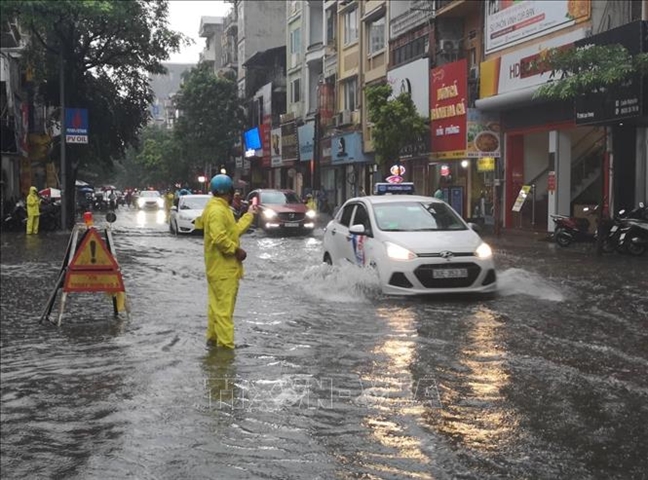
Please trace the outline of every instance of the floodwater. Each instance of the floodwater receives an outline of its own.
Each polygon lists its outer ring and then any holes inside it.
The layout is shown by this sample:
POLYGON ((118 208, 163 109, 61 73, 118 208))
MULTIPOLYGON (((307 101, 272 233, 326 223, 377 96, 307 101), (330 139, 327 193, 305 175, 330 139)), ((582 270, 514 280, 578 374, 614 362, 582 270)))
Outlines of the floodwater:
POLYGON ((112 230, 132 310, 130 318, 112 316, 112 302, 103 294, 70 294, 61 328, 37 322, 57 277, 68 239, 63 233, 27 238, 21 234, 1 234, 1 466, 3 478, 282 479, 619 478, 645 478, 648 474, 648 260, 615 255, 597 260, 588 247, 564 249, 525 238, 495 241, 500 288, 497 298, 399 298, 382 296, 371 272, 321 265, 321 229, 311 237, 273 238, 256 232, 245 236, 242 245, 249 251, 235 316, 237 350, 205 349, 206 297, 201 237, 172 237, 161 213, 121 211, 112 230))

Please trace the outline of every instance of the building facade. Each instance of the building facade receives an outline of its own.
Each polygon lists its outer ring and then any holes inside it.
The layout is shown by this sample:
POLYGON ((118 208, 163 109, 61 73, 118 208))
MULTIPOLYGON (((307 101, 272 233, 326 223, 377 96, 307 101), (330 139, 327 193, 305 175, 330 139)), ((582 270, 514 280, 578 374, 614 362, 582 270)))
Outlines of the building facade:
POLYGON ((205 39, 205 46, 200 55, 199 61, 208 64, 213 70, 216 73, 220 72, 222 66, 223 54, 223 49, 222 38, 225 18, 214 16, 203 16, 200 23, 199 36, 205 39))

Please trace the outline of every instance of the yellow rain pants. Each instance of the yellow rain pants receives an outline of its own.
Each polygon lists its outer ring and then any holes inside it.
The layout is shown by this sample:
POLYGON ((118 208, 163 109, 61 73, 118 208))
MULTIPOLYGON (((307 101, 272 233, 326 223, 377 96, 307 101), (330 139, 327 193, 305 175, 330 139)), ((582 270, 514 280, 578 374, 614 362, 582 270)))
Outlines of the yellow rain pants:
POLYGON ((26 200, 27 206, 27 217, 26 234, 38 234, 39 227, 40 211, 40 199, 36 187, 32 186, 26 200))
POLYGON ((202 228, 204 232, 204 250, 206 274, 208 286, 208 322, 206 335, 207 339, 215 342, 217 346, 221 346, 233 349, 235 347, 233 318, 240 279, 243 275, 243 266, 234 255, 240 244, 240 236, 247 231, 253 221, 253 215, 249 213, 244 214, 237 223, 226 199, 219 197, 213 197, 206 206, 200 218, 196 220, 196 228, 202 228))

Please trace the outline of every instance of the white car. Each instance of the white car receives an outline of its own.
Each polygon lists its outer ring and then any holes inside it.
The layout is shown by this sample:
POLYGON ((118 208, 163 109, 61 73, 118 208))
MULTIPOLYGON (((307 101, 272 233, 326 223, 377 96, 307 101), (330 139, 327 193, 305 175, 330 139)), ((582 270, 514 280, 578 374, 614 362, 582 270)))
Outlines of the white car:
POLYGON ((375 195, 355 198, 348 200, 326 227, 323 242, 323 261, 332 265, 353 264, 364 267, 373 267, 378 272, 383 293, 398 295, 412 295, 450 293, 493 293, 498 288, 492 250, 468 224, 444 201, 432 197, 409 195, 375 195))
POLYGON ((164 200, 161 196, 159 192, 155 190, 144 190, 138 193, 137 204, 138 209, 154 208, 159 209, 164 208, 164 200))
POLYGON ((212 197, 212 195, 185 195, 178 197, 178 205, 173 207, 170 214, 169 225, 170 231, 175 234, 182 233, 193 233, 195 230, 195 221, 202 213, 207 203, 212 197))

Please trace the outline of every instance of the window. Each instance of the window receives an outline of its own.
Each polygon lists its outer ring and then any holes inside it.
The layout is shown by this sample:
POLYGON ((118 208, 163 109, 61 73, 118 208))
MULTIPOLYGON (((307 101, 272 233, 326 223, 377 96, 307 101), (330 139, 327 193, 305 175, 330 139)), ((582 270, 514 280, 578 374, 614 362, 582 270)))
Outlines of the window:
POLYGON ((326 13, 326 44, 329 45, 334 43, 337 35, 337 14, 333 9, 329 9, 326 13))
POLYGON ((356 8, 344 14, 344 41, 345 45, 347 45, 358 40, 358 12, 356 8))
POLYGON ((301 32, 300 28, 296 28, 298 29, 292 30, 290 36, 291 40, 290 49, 291 53, 299 53, 301 50, 301 32))
POLYGON ((357 107, 357 81, 356 77, 349 80, 344 81, 343 85, 344 105, 344 110, 354 111, 357 107))
POLYGON ((291 82, 291 103, 296 103, 301 101, 301 79, 297 79, 291 82))
POLYGON ((349 227, 352 216, 352 214, 356 205, 354 204, 350 204, 346 206, 345 206, 341 213, 339 221, 339 223, 343 226, 349 227))
POLYGON ((382 50, 385 48, 385 18, 383 17, 379 19, 370 23, 368 28, 369 34, 369 53, 373 54, 382 50))
POLYGON ((365 234, 371 235, 371 225, 367 210, 364 205, 358 204, 354 217, 353 221, 353 225, 362 224, 365 228, 365 234))

